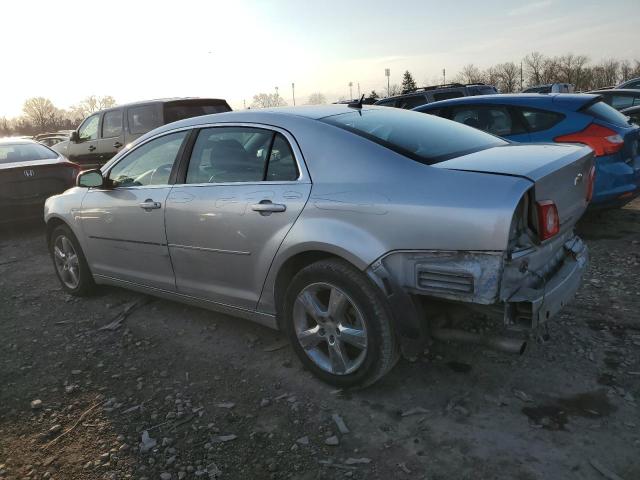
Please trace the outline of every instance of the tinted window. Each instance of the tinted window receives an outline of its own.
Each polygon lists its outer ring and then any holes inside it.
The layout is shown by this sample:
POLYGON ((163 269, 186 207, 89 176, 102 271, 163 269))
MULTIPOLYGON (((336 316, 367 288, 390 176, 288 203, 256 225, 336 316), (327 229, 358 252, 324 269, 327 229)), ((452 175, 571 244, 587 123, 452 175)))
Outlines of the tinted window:
POLYGON ((445 100, 447 99, 463 97, 464 96, 462 92, 458 91, 450 91, 446 92, 434 93, 433 96, 435 101, 445 100))
POLYGON ((499 106, 468 106, 463 107, 453 107, 451 120, 500 136, 523 133, 524 129, 517 123, 514 123, 507 107, 499 106))
POLYGON ((398 100, 398 104, 399 108, 407 109, 411 109, 418 106, 422 105, 428 102, 427 98, 423 95, 418 95, 414 96, 404 97, 398 100))
POLYGON ((624 88, 633 89, 640 89, 640 81, 636 81, 624 86, 624 88))
POLYGON ((184 131, 171 134, 152 140, 137 148, 127 155, 110 170, 109 175, 115 186, 122 186, 127 187, 131 186, 164 185, 168 183, 171 171, 181 146, 188 132, 184 131))
POLYGON ((272 146, 267 170, 266 181, 292 181, 297 179, 298 175, 297 167, 293 153, 289 144, 282 134, 277 133, 272 146))
POLYGON ((164 123, 171 123, 183 119, 199 116, 224 112, 230 111, 230 109, 225 103, 209 104, 187 103, 181 104, 167 104, 164 108, 164 123))
POLYGON ((268 130, 245 127, 219 127, 201 130, 194 146, 187 173, 186 183, 258 182, 263 181, 267 156, 273 140, 274 133, 268 130))
POLYGON ((598 101, 584 110, 586 113, 590 114, 599 119, 618 126, 623 126, 625 127, 629 125, 626 116, 602 101, 598 101))
POLYGON ((102 138, 108 138, 120 136, 122 132, 122 110, 117 110, 115 111, 111 111, 105 112, 103 117, 102 134, 102 138))
POLYGON ((493 86, 471 86, 473 87, 468 87, 468 88, 470 95, 481 95, 494 94, 498 93, 497 89, 493 86))
POLYGON ((521 108, 520 110, 524 117, 530 132, 536 132, 546 130, 551 128, 564 119, 564 115, 554 112, 521 108))
POLYGON ((128 121, 129 131, 133 134, 144 134, 163 124, 159 116, 157 105, 145 105, 147 106, 134 107, 128 108, 128 121))
POLYGON ((505 141, 477 130, 436 117, 417 112, 395 109, 378 109, 352 112, 326 117, 320 120, 349 131, 422 163, 432 164, 465 154, 496 146, 507 145, 505 141))
POLYGON ((58 157, 58 154, 43 145, 27 143, 25 144, 0 144, 0 164, 7 163, 19 162, 36 160, 53 159, 58 157))
POLYGON ((85 120, 78 130, 79 137, 81 141, 85 141, 90 140, 97 139, 98 135, 99 115, 95 114, 85 120))
POLYGON ((394 107, 396 103, 396 99, 393 99, 389 100, 383 100, 376 102, 376 105, 391 107, 394 107))

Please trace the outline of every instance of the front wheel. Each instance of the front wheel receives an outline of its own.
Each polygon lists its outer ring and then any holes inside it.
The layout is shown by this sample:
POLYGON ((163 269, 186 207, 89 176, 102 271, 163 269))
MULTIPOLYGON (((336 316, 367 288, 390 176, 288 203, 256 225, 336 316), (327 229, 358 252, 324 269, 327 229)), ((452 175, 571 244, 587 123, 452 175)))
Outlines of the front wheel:
POLYGON ((64 290, 68 293, 77 296, 83 296, 89 294, 94 287, 94 281, 79 243, 71 230, 65 225, 60 225, 53 230, 50 239, 49 248, 57 276, 64 290))
POLYGON ((283 325, 296 353, 304 365, 323 381, 341 387, 367 386, 378 380, 394 366, 399 356, 397 341, 387 306, 379 291, 364 274, 342 260, 323 260, 307 266, 295 275, 285 295, 283 314, 283 325))

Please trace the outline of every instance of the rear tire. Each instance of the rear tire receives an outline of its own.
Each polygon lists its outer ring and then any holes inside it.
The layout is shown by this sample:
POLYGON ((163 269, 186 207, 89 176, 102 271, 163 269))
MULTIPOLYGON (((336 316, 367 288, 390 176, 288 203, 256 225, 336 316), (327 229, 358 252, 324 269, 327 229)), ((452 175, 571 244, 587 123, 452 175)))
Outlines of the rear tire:
POLYGON ((85 296, 91 293, 95 287, 94 281, 83 252, 77 239, 69 227, 65 225, 59 225, 53 229, 50 237, 49 248, 50 255, 51 255, 56 273, 63 289, 68 293, 75 296, 85 296))
POLYGON ((364 274, 346 262, 336 259, 318 261, 304 268, 295 275, 286 292, 283 307, 283 328, 303 365, 324 382, 343 388, 368 386, 380 379, 394 366, 399 357, 398 343, 387 304, 379 291, 364 274))

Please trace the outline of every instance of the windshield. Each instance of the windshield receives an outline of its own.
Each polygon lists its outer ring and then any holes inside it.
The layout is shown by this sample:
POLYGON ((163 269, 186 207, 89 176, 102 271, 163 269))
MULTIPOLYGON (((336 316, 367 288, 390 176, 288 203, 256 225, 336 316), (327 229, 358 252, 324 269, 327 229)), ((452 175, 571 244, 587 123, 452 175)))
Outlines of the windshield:
POLYGON ((459 156, 497 146, 507 145, 505 141, 481 131, 458 123, 422 113, 397 109, 381 109, 357 111, 326 117, 319 120, 344 129, 361 136, 421 163, 433 164, 459 156))
POLYGON ((585 112, 590 114, 599 119, 620 127, 627 127, 630 125, 627 117, 609 105, 602 101, 597 101, 584 110, 585 112))
POLYGON ((0 164, 4 163, 5 164, 9 163, 22 162, 37 160, 54 159, 58 157, 58 154, 52 150, 40 144, 34 143, 26 143, 22 144, 0 144, 0 164))

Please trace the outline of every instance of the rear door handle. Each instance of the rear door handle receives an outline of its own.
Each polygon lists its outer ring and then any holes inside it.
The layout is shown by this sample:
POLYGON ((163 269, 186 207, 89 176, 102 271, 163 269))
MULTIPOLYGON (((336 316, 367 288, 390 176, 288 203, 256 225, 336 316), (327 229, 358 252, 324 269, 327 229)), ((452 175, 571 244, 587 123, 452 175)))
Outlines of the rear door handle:
POLYGON ((275 212, 282 212, 286 211, 286 205, 282 204, 275 204, 268 200, 263 200, 259 203, 251 205, 251 209, 258 212, 263 215, 269 215, 275 212))
POLYGON ((147 211, 149 211, 155 209, 159 209, 161 208, 161 204, 160 202, 156 202, 151 199, 146 199, 145 201, 140 203, 139 206, 143 209, 147 211))
POLYGON ((114 149, 115 148, 119 148, 123 146, 123 144, 117 141, 113 144, 114 149))
POLYGON ((92 152, 92 151, 96 150, 96 147, 94 145, 90 145, 88 148, 88 150, 92 152))

